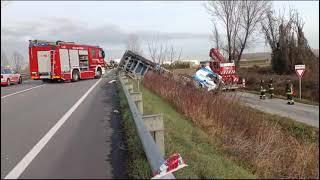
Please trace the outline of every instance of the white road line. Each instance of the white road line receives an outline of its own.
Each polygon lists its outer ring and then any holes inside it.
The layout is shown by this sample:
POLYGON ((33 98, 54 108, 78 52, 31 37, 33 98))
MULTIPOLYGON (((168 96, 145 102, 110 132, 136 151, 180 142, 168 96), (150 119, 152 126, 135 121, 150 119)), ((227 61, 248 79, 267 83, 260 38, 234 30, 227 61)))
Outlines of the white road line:
POLYGON ((10 94, 6 95, 1 97, 1 99, 14 95, 27 91, 29 91, 29 90, 37 88, 45 85, 46 84, 41 84, 43 85, 40 85, 30 88, 20 91, 10 94))
POLYGON ((4 179, 17 179, 24 171, 32 161, 37 155, 44 147, 53 136, 66 121, 77 108, 88 95, 97 85, 102 79, 99 79, 79 100, 71 107, 45 135, 41 139, 24 157, 6 176, 4 179))

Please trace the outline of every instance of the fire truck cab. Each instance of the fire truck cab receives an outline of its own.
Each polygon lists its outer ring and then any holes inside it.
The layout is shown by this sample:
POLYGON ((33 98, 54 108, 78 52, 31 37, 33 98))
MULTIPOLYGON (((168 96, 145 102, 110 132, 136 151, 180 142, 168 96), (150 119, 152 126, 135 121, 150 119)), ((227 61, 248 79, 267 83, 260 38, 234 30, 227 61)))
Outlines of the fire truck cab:
POLYGON ((64 42, 62 41, 52 42, 36 40, 29 40, 29 57, 30 73, 31 79, 39 80, 40 79, 44 81, 50 80, 77 81, 81 79, 100 78, 105 72, 106 65, 104 60, 105 56, 103 49, 98 46, 84 45, 78 44, 71 42, 64 42))

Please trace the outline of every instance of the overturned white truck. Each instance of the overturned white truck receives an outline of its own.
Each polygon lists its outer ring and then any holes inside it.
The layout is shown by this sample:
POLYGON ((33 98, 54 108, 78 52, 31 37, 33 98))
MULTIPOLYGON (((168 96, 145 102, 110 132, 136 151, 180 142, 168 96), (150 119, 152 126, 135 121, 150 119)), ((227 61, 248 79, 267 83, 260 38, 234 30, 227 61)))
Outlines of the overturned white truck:
POLYGON ((118 66, 118 70, 122 70, 129 74, 129 75, 136 76, 144 76, 150 68, 151 69, 155 69, 156 67, 156 63, 153 62, 133 52, 129 50, 127 50, 122 57, 118 66))

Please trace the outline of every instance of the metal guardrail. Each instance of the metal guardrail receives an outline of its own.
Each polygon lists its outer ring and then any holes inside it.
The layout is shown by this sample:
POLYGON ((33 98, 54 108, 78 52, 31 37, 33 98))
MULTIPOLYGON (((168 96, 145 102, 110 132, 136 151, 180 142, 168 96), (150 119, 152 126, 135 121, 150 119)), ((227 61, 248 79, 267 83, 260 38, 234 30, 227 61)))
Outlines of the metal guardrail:
MULTIPOLYGON (((143 118, 143 114, 139 111, 135 103, 131 97, 129 92, 125 85, 121 76, 118 77, 126 97, 133 117, 138 135, 143 146, 144 151, 148 160, 150 166, 153 172, 156 172, 165 160, 161 154, 159 147, 155 142, 151 135, 149 131, 144 124, 143 118)), ((164 179, 175 179, 174 175, 171 173, 161 178, 164 179)))

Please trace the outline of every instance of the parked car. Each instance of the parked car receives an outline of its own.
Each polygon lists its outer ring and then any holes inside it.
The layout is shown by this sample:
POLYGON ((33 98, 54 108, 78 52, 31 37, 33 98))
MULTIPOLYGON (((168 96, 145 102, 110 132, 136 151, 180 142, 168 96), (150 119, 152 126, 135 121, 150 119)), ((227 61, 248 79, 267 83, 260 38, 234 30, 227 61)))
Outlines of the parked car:
POLYGON ((1 67, 1 85, 5 85, 10 86, 12 84, 20 84, 22 83, 22 79, 21 75, 10 68, 8 67, 1 67))

